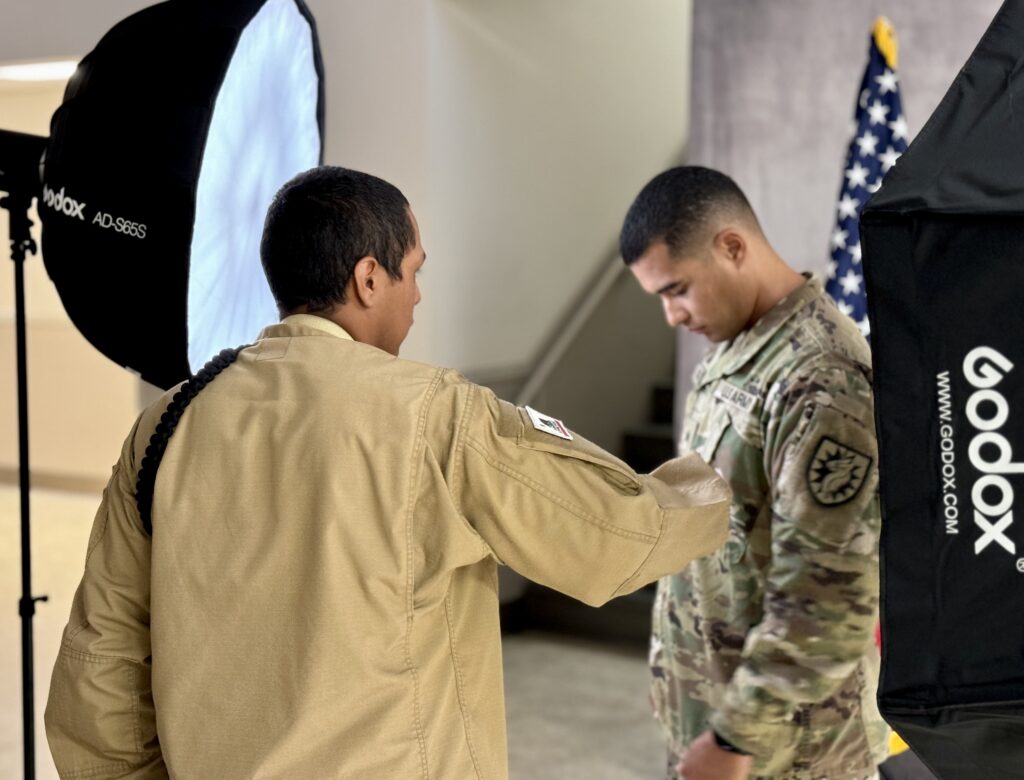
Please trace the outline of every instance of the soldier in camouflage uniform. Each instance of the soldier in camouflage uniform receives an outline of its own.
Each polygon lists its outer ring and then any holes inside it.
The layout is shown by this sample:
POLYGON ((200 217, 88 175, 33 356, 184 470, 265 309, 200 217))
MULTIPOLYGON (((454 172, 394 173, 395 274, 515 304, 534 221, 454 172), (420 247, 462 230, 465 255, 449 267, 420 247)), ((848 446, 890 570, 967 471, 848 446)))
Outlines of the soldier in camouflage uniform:
POLYGON ((624 223, 621 240, 623 257, 646 292, 661 296, 669 324, 703 334, 715 345, 695 371, 693 389, 688 398, 680 449, 697 453, 727 479, 734 493, 729 542, 712 555, 696 560, 680 574, 660 580, 654 611, 651 655, 653 707, 670 743, 669 777, 704 780, 756 777, 780 780, 863 780, 873 778, 887 754, 888 731, 875 706, 878 654, 872 640, 878 609, 878 540, 880 524, 869 349, 855 324, 838 310, 815 277, 797 274, 770 248, 743 193, 728 177, 707 168, 673 168, 652 180, 636 199, 624 223))

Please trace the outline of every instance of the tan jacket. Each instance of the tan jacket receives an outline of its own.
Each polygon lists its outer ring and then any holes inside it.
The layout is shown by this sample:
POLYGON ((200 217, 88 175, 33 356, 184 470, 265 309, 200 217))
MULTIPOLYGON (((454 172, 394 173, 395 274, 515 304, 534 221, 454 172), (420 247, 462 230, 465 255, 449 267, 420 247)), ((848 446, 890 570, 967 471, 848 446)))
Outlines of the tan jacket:
POLYGON ((170 441, 156 481, 152 540, 143 532, 134 498, 138 467, 167 399, 146 410, 127 439, 94 522, 85 568, 53 675, 46 715, 47 737, 63 778, 505 778, 507 769, 496 567, 501 562, 534 580, 596 605, 636 589, 721 545, 727 536, 728 492, 720 478, 695 459, 670 461, 653 477, 641 475, 577 435, 570 442, 536 429, 528 414, 450 371, 402 360, 350 339, 342 329, 320 318, 299 315, 269 328, 191 403, 170 441))

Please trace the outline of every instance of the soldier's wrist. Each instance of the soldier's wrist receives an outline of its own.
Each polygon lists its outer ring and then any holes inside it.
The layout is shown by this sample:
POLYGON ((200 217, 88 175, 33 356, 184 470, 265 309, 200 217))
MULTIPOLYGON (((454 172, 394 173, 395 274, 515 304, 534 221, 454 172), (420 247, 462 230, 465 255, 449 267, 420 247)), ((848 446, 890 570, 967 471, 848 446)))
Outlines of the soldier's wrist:
POLYGON ((717 747, 722 750, 739 755, 746 756, 750 756, 751 754, 728 741, 716 731, 712 730, 711 732, 717 747))

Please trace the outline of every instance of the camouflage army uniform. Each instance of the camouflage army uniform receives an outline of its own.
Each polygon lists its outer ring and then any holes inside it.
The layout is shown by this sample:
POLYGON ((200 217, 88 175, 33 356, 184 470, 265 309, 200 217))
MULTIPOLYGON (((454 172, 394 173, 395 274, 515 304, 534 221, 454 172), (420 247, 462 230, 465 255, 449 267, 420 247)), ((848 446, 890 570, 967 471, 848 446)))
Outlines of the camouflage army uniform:
POLYGON ((752 328, 713 349, 698 366, 687 405, 680 450, 697 452, 726 478, 734 492, 730 515, 730 540, 714 554, 696 560, 680 574, 660 580, 654 612, 651 652, 653 706, 675 756, 708 727, 754 756, 753 776, 789 780, 860 780, 873 776, 887 753, 888 731, 875 706, 878 654, 872 641, 878 610, 878 543, 877 460, 868 346, 852 321, 839 312, 816 278, 809 280, 779 303, 752 328))

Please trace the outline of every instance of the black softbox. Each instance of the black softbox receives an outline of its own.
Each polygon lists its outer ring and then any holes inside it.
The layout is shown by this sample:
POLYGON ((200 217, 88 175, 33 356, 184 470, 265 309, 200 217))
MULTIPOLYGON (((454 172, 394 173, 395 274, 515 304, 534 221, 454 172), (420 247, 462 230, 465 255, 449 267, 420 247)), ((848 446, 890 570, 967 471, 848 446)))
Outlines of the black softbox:
POLYGON ((302 0, 170 0, 145 9, 114 26, 83 61, 69 83, 64 102, 52 119, 40 206, 44 263, 74 324, 104 354, 162 388, 183 380, 217 351, 252 340, 259 327, 277 318, 276 309, 259 264, 258 243, 263 220, 274 191, 294 174, 321 163, 323 108, 322 65, 314 21, 302 0))
POLYGON ((884 716, 940 778, 972 780, 1024 777, 1024 0, 1006 2, 938 108, 865 209, 861 222, 871 327, 881 474, 883 667, 878 700, 884 716))

